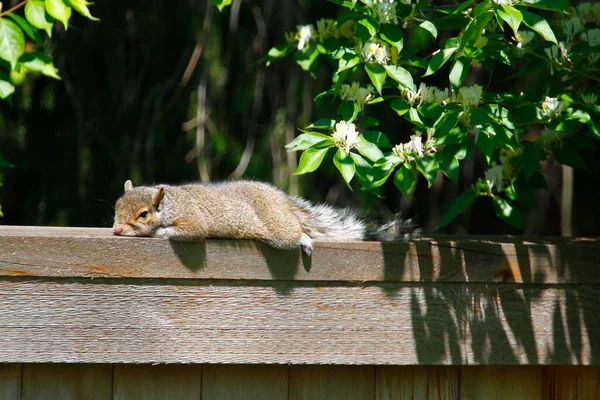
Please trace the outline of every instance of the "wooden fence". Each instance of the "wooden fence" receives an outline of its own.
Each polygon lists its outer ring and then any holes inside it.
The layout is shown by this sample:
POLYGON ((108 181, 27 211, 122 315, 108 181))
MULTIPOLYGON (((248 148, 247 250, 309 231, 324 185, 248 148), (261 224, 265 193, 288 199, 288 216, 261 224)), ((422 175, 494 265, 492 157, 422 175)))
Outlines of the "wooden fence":
POLYGON ((257 242, 216 240, 194 243, 180 243, 157 239, 115 237, 106 229, 14 227, 0 227, 0 399, 502 399, 600 399, 600 239, 488 237, 424 237, 406 242, 317 242, 311 259, 296 251, 276 250, 257 242))

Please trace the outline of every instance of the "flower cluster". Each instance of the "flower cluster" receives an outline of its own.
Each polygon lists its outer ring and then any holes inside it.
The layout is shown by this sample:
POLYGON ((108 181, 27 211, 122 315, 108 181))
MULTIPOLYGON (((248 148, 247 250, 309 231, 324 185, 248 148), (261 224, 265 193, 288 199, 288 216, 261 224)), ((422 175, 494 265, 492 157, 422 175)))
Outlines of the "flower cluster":
POLYGON ((542 115, 547 118, 552 118, 557 116, 567 107, 567 103, 563 101, 559 101, 558 98, 546 97, 545 96, 545 100, 542 104, 542 115))
POLYGON ((421 82, 418 92, 421 98, 421 103, 427 104, 434 103, 442 105, 446 103, 449 99, 449 93, 447 88, 442 90, 434 86, 428 86, 421 82))
POLYGON ((421 158, 424 156, 422 140, 421 136, 417 134, 410 136, 410 141, 406 143, 401 143, 393 147, 392 152, 400 158, 402 162, 408 161, 412 161, 415 156, 421 158))
POLYGON ((341 35, 337 28, 334 20, 322 18, 317 22, 317 26, 316 30, 312 24, 297 26, 297 31, 286 34, 286 38, 289 43, 293 43, 298 42, 297 47, 298 51, 309 46, 311 41, 317 41, 322 42, 329 38, 337 38, 341 35))
POLYGON ((365 103, 373 97, 372 94, 374 87, 370 84, 365 87, 361 87, 358 82, 353 82, 351 86, 347 84, 343 84, 340 89, 340 99, 345 100, 353 101, 357 103, 359 112, 363 112, 365 103))
POLYGON ((388 51, 386 44, 380 42, 375 40, 370 40, 364 45, 362 49, 361 54, 365 62, 375 62, 379 64, 386 64, 389 59, 388 51))
POLYGON ((535 36, 534 32, 530 31, 518 31, 517 37, 515 38, 517 42, 517 48, 520 49, 527 45, 533 40, 535 36))
POLYGON ((391 23, 398 24, 398 18, 396 14, 396 5, 394 0, 361 0, 370 10, 372 15, 378 19, 380 24, 387 23, 391 23))
POLYGON ((485 182, 489 192, 502 192, 504 185, 504 167, 493 162, 491 167, 485 171, 484 176, 485 182))
POLYGON ((457 101, 462 102, 463 106, 465 110, 478 107, 482 97, 483 89, 481 85, 474 84, 473 86, 467 87, 460 87, 457 101))
POLYGON ((341 121, 336 123, 334 132, 332 133, 332 137, 335 145, 339 148, 345 149, 346 152, 349 152, 351 148, 355 147, 358 141, 358 133, 353 123, 349 123, 345 121, 341 121))
POLYGON ((588 93, 590 94, 581 94, 581 97, 584 103, 589 106, 596 105, 598 100, 598 95, 597 95, 593 93, 588 93))

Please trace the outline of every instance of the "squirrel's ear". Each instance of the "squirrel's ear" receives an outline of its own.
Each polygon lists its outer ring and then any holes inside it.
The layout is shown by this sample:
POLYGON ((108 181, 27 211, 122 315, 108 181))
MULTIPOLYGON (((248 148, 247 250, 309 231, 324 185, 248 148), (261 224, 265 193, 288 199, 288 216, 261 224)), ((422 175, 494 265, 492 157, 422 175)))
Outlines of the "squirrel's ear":
POLYGON ((131 180, 127 180, 124 184, 124 188, 125 192, 129 191, 133 189, 133 185, 131 180))
POLYGON ((164 187, 160 186, 156 194, 153 196, 152 201, 152 205, 157 209, 164 196, 164 187))

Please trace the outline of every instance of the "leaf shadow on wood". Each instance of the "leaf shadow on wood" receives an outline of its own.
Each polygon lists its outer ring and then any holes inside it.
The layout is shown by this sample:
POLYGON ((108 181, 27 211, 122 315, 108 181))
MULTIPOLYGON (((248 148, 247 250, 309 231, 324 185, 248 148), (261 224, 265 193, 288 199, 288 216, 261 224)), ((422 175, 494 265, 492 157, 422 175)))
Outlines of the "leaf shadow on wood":
POLYGON ((206 244, 205 240, 192 242, 188 241, 178 241, 170 240, 169 242, 174 252, 184 266, 193 272, 197 272, 205 266, 206 262, 206 244))

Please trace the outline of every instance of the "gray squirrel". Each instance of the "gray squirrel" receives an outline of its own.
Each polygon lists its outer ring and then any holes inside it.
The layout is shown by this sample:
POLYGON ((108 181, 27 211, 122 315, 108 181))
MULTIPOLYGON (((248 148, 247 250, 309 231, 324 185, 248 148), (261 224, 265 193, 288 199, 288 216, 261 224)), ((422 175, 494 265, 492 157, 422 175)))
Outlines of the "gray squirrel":
POLYGON ((267 183, 243 180, 204 184, 187 184, 179 186, 162 185, 133 187, 132 181, 127 180, 124 185, 125 193, 115 204, 115 221, 113 227, 113 234, 127 236, 147 236, 181 240, 192 240, 208 238, 253 239, 260 240, 276 248, 291 249, 300 247, 309 256, 312 252, 314 239, 339 240, 392 240, 410 236, 418 231, 411 220, 404 220, 396 215, 383 225, 377 225, 360 218, 348 209, 337 209, 326 204, 315 205, 301 198, 289 195, 267 183))

